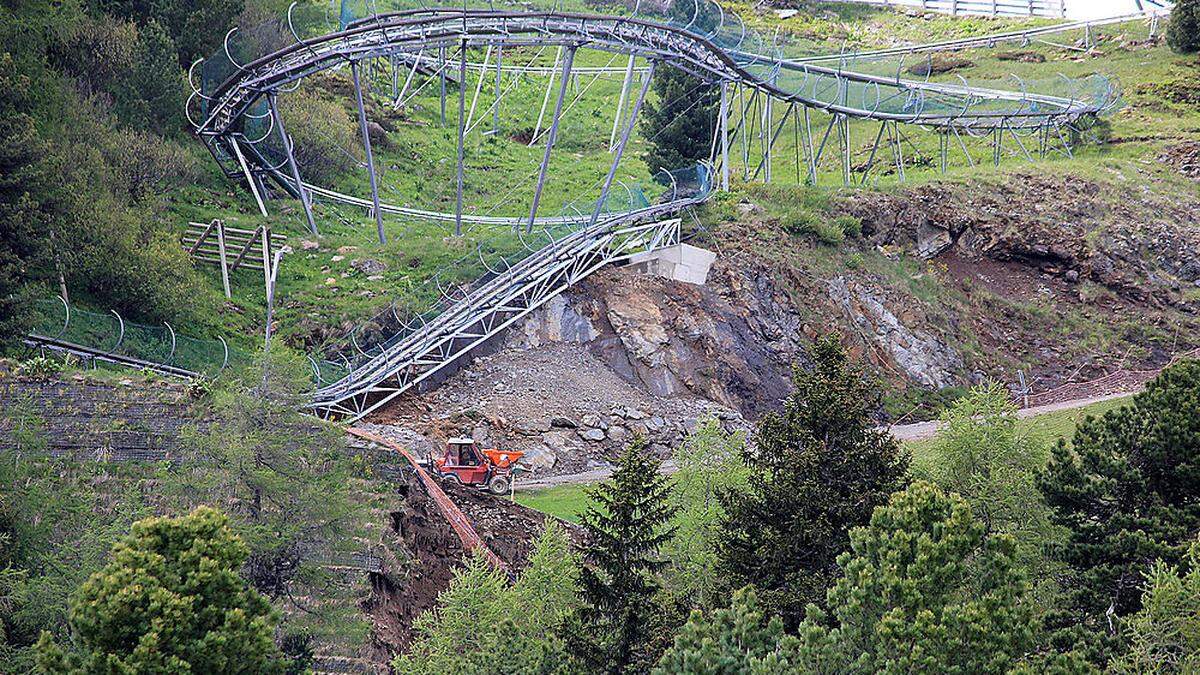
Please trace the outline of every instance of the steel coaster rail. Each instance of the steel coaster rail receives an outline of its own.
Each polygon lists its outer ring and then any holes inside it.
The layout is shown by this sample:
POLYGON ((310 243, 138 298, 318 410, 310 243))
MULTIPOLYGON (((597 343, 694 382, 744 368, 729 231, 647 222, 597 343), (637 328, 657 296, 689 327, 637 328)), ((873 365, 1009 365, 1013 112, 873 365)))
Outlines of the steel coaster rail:
POLYGON ((636 215, 623 214, 552 242, 469 294, 425 326, 420 332, 392 345, 336 383, 315 392, 313 408, 324 416, 342 416, 358 419, 442 370, 467 352, 600 267, 625 258, 641 250, 652 250, 678 242, 678 221, 648 222, 661 214, 673 212, 706 199, 711 188, 711 170, 707 170, 704 182, 710 184, 697 194, 646 208, 636 215))
POLYGON ((1007 42, 1030 42, 1035 38, 1075 31, 1146 20, 1152 21, 1170 13, 1166 11, 1151 11, 1127 14, 1106 18, 1074 21, 981 36, 863 51, 795 57, 787 60, 797 63, 818 63, 827 61, 864 59, 932 52, 954 51, 963 49, 988 48, 1007 42))
MULTIPOLYGON (((785 90, 747 68, 755 68, 756 56, 748 57, 745 52, 726 52, 703 37, 671 26, 634 19, 621 19, 587 14, 547 14, 466 10, 456 19, 445 10, 414 18, 412 14, 381 17, 377 23, 391 30, 385 37, 378 25, 366 25, 306 41, 249 63, 219 87, 213 95, 213 110, 199 128, 201 136, 223 139, 236 119, 250 109, 265 92, 352 59, 389 55, 405 45, 436 46, 463 39, 464 32, 481 37, 503 34, 505 43, 512 43, 518 35, 535 36, 537 44, 570 44, 584 38, 590 47, 662 60, 711 81, 733 80, 783 100, 799 102, 809 107, 859 118, 887 119, 938 126, 960 124, 959 120, 910 113, 864 110, 843 103, 809 99, 801 92, 785 90), (734 60, 735 55, 751 59, 745 65, 734 60)), ((959 88, 933 83, 891 79, 806 64, 804 72, 834 78, 840 82, 871 83, 956 98, 964 94, 959 88)), ((1038 100, 1061 114, 1082 115, 1094 111, 1074 101, 1048 96, 1038 100)), ((977 124, 1009 115, 984 110, 969 116, 977 124)), ((1021 102, 1019 93, 987 91, 986 98, 1021 102)), ((1044 121, 1046 113, 1028 115, 1044 121)))
MULTIPOLYGON (((382 342, 371 346, 368 353, 351 343, 350 349, 368 357, 392 346, 415 332, 428 330, 429 322, 424 319, 426 315, 438 316, 452 307, 456 303, 443 292, 440 300, 415 315, 423 323, 418 327, 413 326, 410 321, 403 321, 395 311, 395 303, 351 331, 351 335, 355 336, 368 326, 376 326, 379 331, 383 326, 394 325, 402 328, 382 342)), ((501 272, 491 268, 483 254, 481 242, 475 250, 439 272, 432 278, 422 283, 426 286, 432 284, 440 288, 440 278, 450 270, 460 269, 462 265, 471 265, 477 256, 489 273, 469 283, 452 282, 461 293, 473 292, 494 280, 501 272)), ((673 187, 669 199, 653 207, 647 200, 642 207, 634 208, 633 191, 626 185, 625 189, 629 194, 628 208, 624 210, 604 210, 606 221, 611 222, 631 214, 635 217, 641 216, 647 208, 662 209, 664 204, 688 205, 694 202, 679 200, 678 187, 673 187)), ((689 198, 694 199, 696 195, 711 190, 710 175, 712 170, 709 165, 701 164, 683 173, 695 173, 702 188, 689 198)), ((576 231, 568 227, 564 227, 561 237, 556 238, 553 228, 538 229, 538 237, 544 236, 549 242, 550 248, 556 248, 576 231)), ((516 267, 532 264, 537 258, 518 252, 515 264, 509 262, 510 255, 501 256, 506 272, 516 267)), ((526 241, 519 228, 515 232, 525 251, 540 255, 542 250, 526 241)), ((670 172, 661 172, 655 175, 665 175, 673 186, 678 186, 679 180, 670 172)), ((340 348, 332 345, 326 347, 326 353, 337 350, 348 351, 343 343, 340 348)), ((586 218, 579 209, 569 204, 564 209, 574 210, 580 219, 586 218)), ((589 211, 594 212, 594 207, 588 206, 589 211)))
MULTIPOLYGON (((681 69, 706 83, 728 85, 787 104, 789 116, 800 106, 808 129, 810 109, 831 115, 820 150, 813 150, 811 129, 805 153, 813 173, 834 127, 849 159, 849 119, 881 121, 880 139, 888 128, 900 164, 901 123, 937 128, 955 135, 1002 137, 1006 129, 1025 150, 1018 133, 1069 126, 1111 104, 1110 90, 1088 99, 1031 93, 1022 82, 1018 92, 901 78, 867 74, 845 68, 845 54, 834 68, 815 62, 783 59, 776 46, 747 31, 744 21, 721 11, 716 30, 703 31, 700 0, 694 0, 695 11, 686 23, 635 16, 618 17, 558 11, 501 11, 478 8, 427 8, 374 15, 346 23, 342 30, 304 40, 264 56, 235 60, 227 38, 224 51, 232 70, 215 88, 196 87, 192 98, 205 110, 196 128, 218 160, 235 156, 242 166, 233 170, 251 183, 269 176, 292 194, 307 194, 370 209, 378 221, 383 212, 435 220, 517 226, 523 221, 541 225, 547 244, 529 244, 517 229, 517 238, 530 253, 499 273, 476 251, 489 273, 474 282, 443 287, 440 274, 431 281, 440 295, 432 308, 405 321, 389 306, 399 330, 379 344, 364 348, 358 330, 351 332, 348 350, 340 353, 348 372, 332 381, 321 380, 311 405, 318 414, 357 419, 436 374, 463 355, 599 267, 633 254, 679 241, 678 223, 651 221, 707 199, 712 189, 713 168, 706 167, 699 192, 680 198, 674 182, 670 201, 620 213, 604 212, 609 180, 588 220, 595 225, 572 230, 585 217, 579 209, 551 217, 515 218, 434 212, 382 203, 373 179, 371 201, 311 185, 257 151, 245 128, 247 122, 267 126, 266 139, 276 120, 259 109, 278 92, 294 91, 304 77, 332 68, 384 62, 427 68, 435 52, 444 95, 447 67, 453 60, 459 72, 459 145, 465 132, 462 116, 466 86, 467 45, 492 49, 521 46, 552 47, 572 51, 582 46, 634 58, 681 69), (567 227, 566 235, 556 239, 548 227, 567 227), (445 52, 460 56, 447 62, 445 52)), ((776 130, 760 129, 760 142, 773 142, 787 122, 787 114, 776 130)), ((362 118, 362 86, 355 81, 364 144, 369 143, 362 118)), ((727 154, 729 118, 724 117, 718 131, 727 154)), ((490 65, 484 57, 476 96, 490 65)), ((739 124, 744 147, 751 132, 739 124)), ((563 66, 563 90, 570 66, 563 66)))

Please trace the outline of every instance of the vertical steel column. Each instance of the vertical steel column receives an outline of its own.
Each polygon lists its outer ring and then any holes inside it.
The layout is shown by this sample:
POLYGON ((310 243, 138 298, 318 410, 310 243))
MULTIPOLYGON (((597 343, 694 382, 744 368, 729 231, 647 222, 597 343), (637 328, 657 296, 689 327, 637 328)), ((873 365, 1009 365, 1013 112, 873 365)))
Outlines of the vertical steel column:
POLYGON ((497 45, 497 53, 495 75, 495 84, 492 126, 492 132, 497 133, 499 129, 499 117, 502 82, 502 69, 503 45, 497 45))
POLYGON ((764 120, 761 133, 766 134, 764 139, 765 143, 764 153, 765 169, 765 182, 769 184, 772 179, 772 151, 775 138, 770 131, 773 121, 773 114, 772 97, 768 94, 766 98, 764 110, 764 120))
POLYGON ((905 165, 898 122, 893 121, 891 131, 891 139, 893 143, 893 153, 897 168, 897 175, 900 182, 906 182, 905 169, 905 165))
POLYGON ((438 70, 440 81, 440 118, 441 126, 445 127, 446 119, 446 78, 445 74, 446 60, 446 50, 444 45, 439 46, 439 65, 438 70))
POLYGON ((844 156, 843 159, 843 173, 844 185, 849 186, 852 184, 852 154, 850 124, 850 120, 848 116, 842 116, 842 132, 844 156))
POLYGON ((722 166, 721 191, 729 191, 730 168, 729 163, 729 104, 728 81, 722 79, 721 86, 720 112, 721 138, 721 162, 722 166))
POLYGON ((1002 152, 1002 135, 1004 120, 1002 120, 1001 125, 995 129, 993 133, 994 137, 993 142, 993 154, 994 166, 998 166, 1000 164, 1002 152))
POLYGON ((805 157, 808 169, 808 177, 810 185, 815 185, 817 181, 815 149, 814 147, 811 123, 810 111, 807 106, 803 106, 804 124, 805 157))
POLYGON ((947 172, 948 164, 948 156, 949 138, 947 134, 944 132, 939 134, 940 167, 940 171, 943 175, 947 172))
POLYGON ((297 192, 301 202, 309 229, 314 235, 318 234, 311 208, 310 195, 302 183, 294 154, 292 140, 286 132, 281 115, 278 109, 276 95, 272 92, 267 100, 287 156, 291 175, 296 186, 297 192))
POLYGON ((394 54, 389 57, 389 61, 391 68, 391 87, 393 100, 397 97, 399 88, 399 80, 397 58, 395 54, 394 54))
MULTIPOLYGON (((567 48, 563 64, 559 93, 556 101, 555 108, 540 168, 528 222, 526 228, 527 234, 532 231, 545 181, 552 149, 556 139, 563 105, 569 84, 569 79, 576 47, 572 45, 567 48)), ((551 75, 553 79, 553 70, 551 75)))
POLYGON ((226 244, 224 233, 224 221, 218 219, 215 223, 217 229, 218 249, 221 267, 223 289, 226 298, 231 300, 231 290, 230 286, 226 244))
POLYGON ((261 215, 265 217, 268 215, 263 199, 259 192, 259 188, 240 148, 240 145, 236 137, 230 139, 230 144, 247 181, 248 186, 254 197, 259 208, 261 215))
POLYGON ((799 114, 795 114, 795 110, 796 103, 791 104, 793 115, 793 139, 795 160, 796 172, 796 179, 797 185, 801 185, 800 156, 800 119, 799 114))
MULTIPOLYGON (((467 41, 464 37, 460 44, 460 63, 459 72, 460 76, 458 110, 456 193, 455 226, 454 236, 459 237, 462 233, 462 209, 463 203, 464 169, 465 104, 466 86, 467 41)), ((483 73, 480 73, 480 83, 482 83, 483 73)))
POLYGON ((600 215, 603 208, 623 154, 629 139, 636 126, 637 118, 649 88, 655 69, 656 61, 650 61, 647 75, 643 83, 638 96, 631 111, 629 119, 615 152, 614 158, 589 223, 589 227, 594 226, 600 215))
POLYGON ((630 55, 623 81, 612 129, 610 134, 609 151, 613 151, 616 140, 616 136, 622 115, 627 99, 628 91, 631 84, 635 62, 635 57, 630 55))
POLYGON ((372 150, 366 118, 357 60, 351 60, 350 64, 355 92, 360 131, 364 146, 372 198, 373 214, 376 221, 378 238, 381 244, 386 244, 386 236, 384 231, 383 222, 372 150))

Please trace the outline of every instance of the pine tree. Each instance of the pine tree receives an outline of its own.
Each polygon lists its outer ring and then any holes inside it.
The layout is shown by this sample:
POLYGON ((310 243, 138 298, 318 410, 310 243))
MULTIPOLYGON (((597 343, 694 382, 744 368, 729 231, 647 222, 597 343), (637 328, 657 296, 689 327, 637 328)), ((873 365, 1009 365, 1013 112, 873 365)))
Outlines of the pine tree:
POLYGON ((158 21, 152 19, 139 27, 132 70, 122 76, 115 93, 115 109, 122 122, 135 128, 154 131, 165 136, 174 135, 183 129, 184 75, 178 64, 176 48, 169 34, 158 21))
POLYGON ((726 433, 714 417, 702 421, 688 437, 673 450, 672 457, 677 469, 672 481, 671 504, 678 508, 673 523, 677 529, 674 536, 663 548, 669 564, 664 574, 666 588, 689 607, 712 607, 725 602, 728 596, 726 586, 719 577, 716 547, 721 535, 725 513, 719 499, 720 493, 744 489, 748 472, 740 460, 746 439, 742 432, 726 433))
POLYGON ((204 506, 181 518, 150 518, 135 523, 129 536, 113 548, 111 561, 78 589, 71 603, 70 622, 78 651, 64 651, 45 632, 37 645, 39 669, 45 673, 148 672, 236 673, 283 673, 283 663, 271 635, 277 618, 268 601, 247 585, 237 572, 248 556, 248 548, 230 529, 227 517, 215 509, 204 506))
POLYGON ((675 639, 673 646, 665 653, 653 671, 655 675, 686 673, 690 675, 722 675, 728 673, 774 673, 785 672, 788 664, 787 653, 795 649, 795 638, 785 637, 782 622, 776 617, 768 617, 761 611, 753 587, 747 587, 734 593, 730 607, 720 609, 708 616, 696 609, 675 639))
POLYGON ((1071 446, 1060 440, 1040 484, 1056 521, 1070 532, 1060 551, 1062 560, 1071 568, 1070 591, 1062 610, 1050 618, 1053 626, 1063 629, 1058 642, 1066 649, 1083 638, 1093 643, 1092 658, 1101 663, 1112 655, 1119 618, 1138 611, 1142 605, 1142 573, 1151 561, 1158 560, 1177 565, 1200 528, 1200 361, 1186 360, 1166 369, 1126 406, 1109 412, 1100 418, 1089 418, 1077 427, 1071 446))
POLYGON ((761 421, 755 441, 743 452, 743 461, 751 471, 748 489, 723 495, 726 517, 723 524, 724 538, 717 543, 721 566, 734 585, 755 584, 767 608, 781 615, 787 627, 795 627, 809 602, 819 602, 836 572, 836 557, 848 547, 850 528, 867 523, 874 508, 887 503, 888 496, 906 484, 909 456, 888 432, 876 430, 872 414, 879 408, 879 396, 834 339, 820 339, 813 352, 814 370, 810 373, 795 371, 795 392, 787 399, 781 412, 767 415, 761 421))
MULTIPOLYGON (((312 380, 300 356, 274 346, 270 352, 261 353, 240 379, 226 379, 213 396, 210 418, 201 429, 189 429, 183 440, 191 458, 164 476, 161 491, 164 497, 178 497, 181 509, 208 502, 228 505, 235 527, 252 551, 245 572, 255 588, 273 598, 287 596, 297 579, 315 571, 312 552, 353 545, 353 524, 359 521, 365 507, 350 497, 351 463, 344 457, 338 432, 298 412, 312 380)), ((331 618, 328 610, 320 618, 331 618)))
POLYGON ((1177 0, 1172 8, 1170 19, 1166 33, 1167 44, 1176 52, 1186 54, 1200 51, 1200 0, 1177 0))
MULTIPOLYGON (((695 76, 673 67, 663 66, 655 70, 653 85, 655 100, 646 102, 643 114, 642 131, 651 146, 645 160, 651 172, 684 168, 708 156, 717 122, 717 109, 720 99, 720 87, 705 84, 695 76)), ((705 1, 697 3, 686 0, 673 2, 669 14, 671 23, 680 27, 689 26, 690 31, 703 35, 715 29, 720 19, 715 4, 705 1)))
POLYGON ((1037 435, 1022 431, 1018 425, 1017 409, 1009 399, 1008 392, 999 384, 977 386, 953 404, 941 417, 943 425, 932 455, 939 460, 930 469, 931 476, 941 488, 967 498, 977 518, 988 526, 990 532, 1011 534, 1017 543, 1018 561, 1033 583, 1040 600, 1050 603, 1056 591, 1056 578, 1061 572, 1061 564, 1049 559, 1045 553, 1048 547, 1065 536, 1065 532, 1052 523, 1049 509, 1038 487, 1037 476, 1048 460, 1050 445, 1037 435))
POLYGON ((439 594, 436 608, 419 615, 413 626, 416 639, 408 651, 394 659, 393 670, 403 675, 473 675, 513 673, 553 673, 565 668, 565 654, 561 639, 555 633, 565 615, 573 608, 576 559, 564 528, 548 518, 543 533, 536 543, 528 564, 515 584, 509 585, 503 574, 478 554, 471 556, 463 567, 456 571, 448 589, 439 594))
POLYGON ((851 532, 851 550, 838 558, 844 574, 827 593, 828 614, 812 604, 800 630, 801 646, 794 658, 801 672, 875 673, 1003 673, 1015 666, 1031 644, 1036 624, 1025 596, 1026 586, 1014 563, 1014 543, 1008 535, 989 536, 961 497, 946 494, 930 483, 918 482, 875 511, 868 526, 851 532))
POLYGON ((660 462, 648 454, 644 440, 639 438, 626 448, 618 461, 611 478, 588 493, 592 503, 581 518, 586 535, 582 565, 579 571, 578 596, 581 605, 569 623, 566 633, 568 647, 581 666, 592 672, 619 673, 631 670, 647 670, 657 658, 650 647, 655 623, 655 596, 659 589, 657 573, 665 564, 658 551, 673 533, 668 524, 675 512, 668 502, 670 489, 668 479, 659 474, 660 462))
POLYGON ((1123 625, 1123 637, 1129 646, 1128 651, 1113 664, 1112 671, 1116 673, 1200 673, 1200 541, 1193 541, 1186 557, 1186 566, 1183 570, 1160 561, 1155 562, 1146 576, 1143 597, 1143 608, 1123 625))
POLYGON ((31 279, 44 274, 46 270, 41 268, 48 253, 49 215, 38 198, 47 190, 50 180, 43 158, 47 147, 38 135, 33 119, 27 112, 31 104, 29 78, 19 71, 11 54, 0 54, 0 223, 4 223, 0 230, 0 346, 16 341, 28 329, 31 318, 31 308, 26 297, 27 286, 31 279))

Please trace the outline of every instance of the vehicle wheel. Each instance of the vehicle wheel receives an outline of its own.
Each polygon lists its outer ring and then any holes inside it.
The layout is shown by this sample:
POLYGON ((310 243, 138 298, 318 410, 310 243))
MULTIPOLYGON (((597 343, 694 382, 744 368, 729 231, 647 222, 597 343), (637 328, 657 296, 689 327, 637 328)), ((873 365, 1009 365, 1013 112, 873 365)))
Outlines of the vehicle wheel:
POLYGON ((443 473, 439 475, 443 480, 451 482, 458 485, 463 485, 461 478, 457 474, 451 473, 443 473))
POLYGON ((491 493, 498 496, 508 494, 511 483, 508 476, 498 475, 490 479, 488 483, 488 488, 491 493))

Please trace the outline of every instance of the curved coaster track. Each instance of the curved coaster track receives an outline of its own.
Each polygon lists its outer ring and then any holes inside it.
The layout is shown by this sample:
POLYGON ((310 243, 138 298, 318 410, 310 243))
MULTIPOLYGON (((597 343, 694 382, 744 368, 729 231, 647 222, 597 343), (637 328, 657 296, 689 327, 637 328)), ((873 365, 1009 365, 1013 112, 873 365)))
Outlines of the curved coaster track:
POLYGON ((394 309, 370 345, 358 329, 313 368, 317 385, 310 405, 318 415, 356 420, 434 376, 468 352, 600 267, 681 242, 679 214, 729 186, 734 163, 730 148, 741 140, 742 179, 772 181, 772 149, 789 121, 794 127, 797 182, 816 183, 839 149, 838 171, 844 184, 865 183, 872 171, 894 158, 896 175, 903 181, 906 146, 919 153, 907 135, 916 129, 937 135, 940 157, 924 161, 945 171, 955 144, 974 165, 967 143, 981 138, 998 164, 1004 151, 1029 159, 1055 152, 1070 156, 1072 144, 1094 119, 1117 104, 1116 90, 1103 76, 1032 83, 1015 80, 1013 87, 990 87, 904 76, 905 59, 922 59, 920 48, 832 57, 785 58, 775 39, 760 37, 735 15, 709 0, 681 0, 684 12, 640 11, 640 2, 627 14, 596 14, 535 8, 433 7, 359 11, 343 0, 335 31, 328 17, 296 21, 294 3, 286 17, 265 29, 231 29, 220 53, 192 65, 187 116, 226 174, 246 184, 264 216, 272 185, 299 199, 310 231, 319 231, 311 209, 314 200, 366 209, 385 242, 384 216, 453 223, 455 236, 468 227, 511 229, 521 242, 520 259, 492 264, 478 251, 486 274, 470 284, 437 286, 442 299, 427 312, 401 317, 394 309), (451 212, 383 200, 363 92, 390 88, 395 107, 416 93, 418 80, 440 84, 443 125, 448 82, 458 95, 455 209, 451 212), (549 77, 530 145, 545 144, 527 216, 464 213, 464 147, 484 77, 495 70, 495 110, 499 109, 503 73, 549 77), (707 159, 694 168, 657 175, 658 184, 669 187, 652 199, 615 179, 656 68, 677 68, 720 95, 707 159), (351 194, 305 181, 277 101, 323 71, 349 70, 370 194, 351 194), (608 148, 613 158, 596 198, 571 201, 557 213, 540 213, 539 206, 571 81, 585 73, 623 75, 608 148), (553 66, 500 62, 506 51, 557 49, 553 66), (855 165, 850 122, 872 125, 869 160, 855 165), (625 67, 573 66, 581 48, 628 59, 625 67), (479 73, 468 116, 468 72, 479 73), (758 142, 761 161, 752 168, 748 147, 758 142), (470 61, 471 50, 484 51, 483 61, 470 61))

